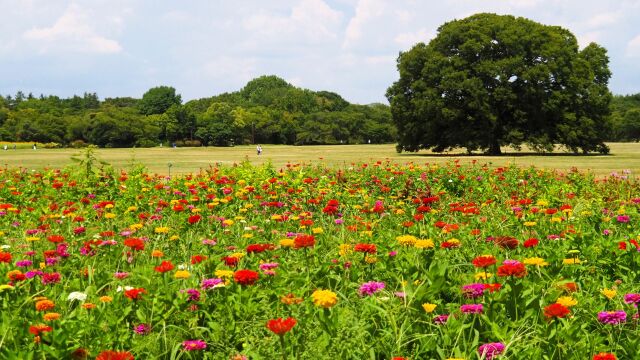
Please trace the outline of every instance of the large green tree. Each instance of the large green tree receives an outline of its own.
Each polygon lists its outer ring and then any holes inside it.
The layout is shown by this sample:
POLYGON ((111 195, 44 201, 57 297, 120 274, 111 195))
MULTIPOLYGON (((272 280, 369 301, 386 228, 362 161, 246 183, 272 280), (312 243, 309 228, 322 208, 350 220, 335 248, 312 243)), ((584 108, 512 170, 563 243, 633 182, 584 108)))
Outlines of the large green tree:
POLYGON ((165 112, 174 105, 182 105, 181 95, 177 94, 175 88, 166 86, 160 86, 149 89, 143 96, 138 105, 141 113, 145 115, 161 114, 165 112))
POLYGON ((397 66, 401 77, 387 91, 393 118, 397 126, 399 139, 398 150, 415 151, 427 148, 437 152, 460 147, 469 151, 482 150, 492 154, 501 154, 500 146, 527 144, 537 150, 550 151, 557 143, 575 152, 609 152, 603 141, 610 128, 608 117, 611 98, 607 83, 611 75, 605 49, 593 43, 580 51, 575 36, 567 30, 557 26, 546 26, 524 18, 483 13, 446 23, 439 28, 437 36, 427 44, 419 43, 410 50, 399 55, 397 66))

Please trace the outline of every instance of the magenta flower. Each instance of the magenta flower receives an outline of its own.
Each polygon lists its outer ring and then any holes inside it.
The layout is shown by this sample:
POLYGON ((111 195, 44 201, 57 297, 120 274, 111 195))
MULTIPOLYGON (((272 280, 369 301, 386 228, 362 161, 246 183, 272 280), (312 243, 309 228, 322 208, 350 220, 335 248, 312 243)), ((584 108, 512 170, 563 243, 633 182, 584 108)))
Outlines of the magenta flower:
POLYGON ((206 290, 214 288, 218 286, 224 286, 224 283, 222 279, 216 278, 212 278, 208 279, 204 279, 201 283, 201 289, 206 290))
POLYGON ((468 314, 482 314, 483 312, 483 305, 481 304, 465 304, 460 307, 460 311, 463 313, 468 314))
POLYGON ((32 261, 30 260, 20 260, 15 263, 15 265, 18 267, 28 267, 32 265, 32 261))
POLYGON ((259 269, 264 271, 265 270, 272 270, 278 267, 280 265, 277 263, 264 263, 259 265, 259 269))
POLYGON ((624 299, 625 303, 630 304, 634 304, 636 307, 640 302, 640 294, 636 293, 625 294, 624 299))
POLYGON ((434 324, 439 325, 441 325, 446 324, 447 320, 448 320, 449 316, 448 314, 441 314, 443 315, 438 315, 433 318, 433 320, 434 324))
POLYGON ((385 288, 385 283, 383 282, 378 282, 373 281, 362 284, 359 289, 359 292, 361 296, 370 296, 377 292, 385 288))
POLYGON ((616 218, 619 223, 629 223, 630 219, 631 218, 627 215, 618 215, 617 218, 616 218))
POLYGON ((115 274, 114 272, 114 277, 118 279, 124 279, 128 277, 129 275, 129 273, 125 272, 116 272, 115 274))
POLYGON ((46 285, 51 284, 55 284, 59 282, 60 282, 61 277, 59 273, 53 272, 55 273, 44 273, 42 276, 42 284, 46 285))
POLYGON ((497 356, 501 355, 504 351, 505 349, 505 345, 501 343, 497 342, 498 343, 489 343, 481 345, 478 349, 478 353, 482 356, 485 356, 486 360, 490 360, 497 356))
POLYGON ((471 284, 462 286, 462 291, 463 295, 467 298, 474 298, 481 297, 484 293, 485 288, 484 284, 480 283, 475 283, 471 284))
POLYGON ((182 344, 185 351, 203 350, 207 347, 206 342, 202 340, 184 340, 182 344))
POLYGON ((615 311, 606 311, 598 313, 598 321, 603 324, 608 324, 615 325, 626 322, 627 314, 621 310, 615 311))
POLYGON ((140 335, 145 335, 149 333, 150 331, 151 330, 149 325, 145 324, 140 324, 136 326, 134 326, 134 332, 140 335))

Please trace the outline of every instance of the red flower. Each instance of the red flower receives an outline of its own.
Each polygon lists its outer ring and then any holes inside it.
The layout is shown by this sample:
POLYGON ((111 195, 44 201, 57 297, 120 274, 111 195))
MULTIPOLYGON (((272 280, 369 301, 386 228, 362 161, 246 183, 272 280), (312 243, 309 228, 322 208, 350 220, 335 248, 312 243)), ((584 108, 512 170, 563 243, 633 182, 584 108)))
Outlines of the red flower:
POLYGON ((510 262, 509 264, 505 264, 498 267, 497 275, 502 277, 507 276, 514 276, 520 278, 524 277, 528 273, 523 263, 511 264, 510 262))
POLYGON ((480 268, 485 268, 490 266, 496 263, 496 259, 492 256, 479 256, 475 258, 474 258, 472 262, 475 267, 480 268))
POLYGON ((64 241, 64 237, 60 235, 52 235, 48 236, 47 240, 53 243, 59 243, 64 241))
POLYGON ((490 291, 488 292, 492 293, 499 290, 501 288, 501 284, 499 283, 494 283, 490 284, 484 284, 484 289, 490 291))
POLYGON ((374 254, 378 251, 375 244, 366 244, 360 243, 355 245, 354 250, 356 252, 360 252, 365 253, 374 254))
POLYGON ((494 242, 501 248, 514 249, 518 246, 519 242, 516 238, 507 236, 499 236, 494 239, 494 242))
POLYGON ((254 271, 248 270, 239 270, 234 273, 234 278, 235 282, 241 285, 253 285, 259 278, 259 273, 254 271))
POLYGON ((155 271, 157 272, 164 273, 170 271, 174 269, 174 265, 169 261, 162 261, 160 265, 155 267, 155 271))
POLYGON ((134 360, 134 356, 129 352, 127 351, 117 351, 108 350, 101 352, 96 358, 96 360, 134 360))
POLYGON ((140 251, 144 250, 145 246, 144 242, 142 239, 136 238, 128 238, 124 240, 124 245, 131 248, 132 250, 136 250, 140 251))
POLYGON ((202 216, 197 214, 189 217, 188 220, 189 224, 194 224, 199 222, 202 218, 202 216))
POLYGON ((294 240, 294 248, 297 249, 301 248, 314 247, 315 243, 315 239, 313 235, 298 235, 294 240))
POLYGON ((124 295, 128 298, 132 300, 137 300, 141 299, 142 294, 144 294, 148 292, 143 288, 133 288, 135 289, 125 290, 124 295))
POLYGON ((259 253, 263 252, 267 250, 271 250, 273 249, 273 245, 269 244, 249 244, 246 249, 247 253, 259 253))
POLYGON ((615 354, 609 353, 598 353, 600 354, 596 354, 593 356, 593 360, 617 360, 615 354))
POLYGON ((531 238, 524 241, 524 244, 523 244, 525 248, 528 248, 537 246, 539 244, 539 240, 535 238, 531 238))
POLYGON ((4 252, 0 250, 0 263, 11 263, 12 259, 12 255, 10 253, 6 252, 4 252))
POLYGON ((274 333, 280 336, 282 336, 288 332, 296 325, 297 321, 293 318, 289 317, 290 318, 284 319, 280 318, 269 320, 266 325, 267 328, 274 333))
POLYGON ((228 257, 224 257, 223 260, 227 266, 234 267, 238 265, 239 259, 236 257, 226 256, 228 257))
POLYGON ((548 318, 548 319, 557 318, 563 318, 567 316, 570 312, 570 310, 565 306, 561 304, 557 303, 554 303, 544 308, 544 316, 548 318))
POLYGON ((207 256, 198 254, 191 257, 191 264, 196 265, 194 264, 198 264, 207 259, 207 256))
POLYGON ((29 328, 29 332, 35 336, 39 336, 40 334, 41 333, 48 332, 52 331, 52 327, 42 324, 37 324, 39 325, 31 326, 29 328))

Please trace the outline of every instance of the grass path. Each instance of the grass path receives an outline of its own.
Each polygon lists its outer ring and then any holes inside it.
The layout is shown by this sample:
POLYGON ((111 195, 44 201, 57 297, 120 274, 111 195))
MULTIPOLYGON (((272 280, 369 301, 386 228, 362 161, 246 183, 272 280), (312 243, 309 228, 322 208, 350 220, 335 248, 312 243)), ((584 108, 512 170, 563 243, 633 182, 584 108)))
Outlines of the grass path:
MULTIPOLYGON (((287 146, 283 145, 263 145, 263 155, 257 156, 254 146, 239 146, 228 148, 207 147, 191 148, 175 148, 98 149, 97 157, 113 165, 116 169, 127 168, 134 163, 144 164, 151 172, 166 174, 171 163, 171 173, 183 173, 196 172, 217 163, 230 165, 246 160, 258 165, 270 160, 278 168, 288 163, 324 163, 330 166, 348 166, 357 162, 373 162, 387 159, 400 163, 412 162, 421 164, 428 163, 442 163, 459 159, 462 163, 474 161, 495 166, 501 166, 513 163, 522 166, 533 166, 564 171, 575 167, 582 171, 591 171, 599 176, 607 175, 614 171, 621 172, 626 169, 631 170, 634 175, 640 172, 640 143, 611 143, 611 155, 575 156, 561 153, 544 156, 512 151, 500 157, 475 155, 468 156, 462 152, 452 152, 442 155, 425 152, 397 154, 393 144, 379 145, 287 146)), ((30 169, 40 169, 48 167, 58 168, 74 164, 70 157, 82 151, 75 149, 21 149, 4 151, 0 149, 0 166, 12 168, 23 167, 30 169)))

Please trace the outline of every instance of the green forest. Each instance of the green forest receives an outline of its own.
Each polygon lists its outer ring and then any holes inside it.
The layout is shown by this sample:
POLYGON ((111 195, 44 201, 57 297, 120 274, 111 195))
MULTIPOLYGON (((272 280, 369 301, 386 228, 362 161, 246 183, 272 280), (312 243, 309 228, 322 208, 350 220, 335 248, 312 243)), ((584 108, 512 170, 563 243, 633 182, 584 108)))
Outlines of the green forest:
MULTIPOLYGON (((386 104, 359 105, 350 103, 334 92, 303 89, 293 86, 277 76, 262 76, 250 81, 239 91, 184 102, 173 87, 161 86, 150 89, 140 98, 121 97, 100 99, 95 92, 63 99, 54 95, 35 95, 19 92, 14 95, 0 96, 0 140, 11 142, 38 142, 50 147, 82 147, 91 143, 102 147, 148 147, 175 144, 179 146, 227 146, 256 143, 302 145, 371 143, 394 143, 398 134, 386 104)), ((611 103, 611 116, 612 132, 605 137, 609 141, 640 141, 640 94, 614 96, 611 103)))
POLYGON ((37 142, 49 147, 81 147, 92 144, 102 147, 150 147, 163 145, 192 146, 228 146, 257 143, 300 145, 374 143, 390 143, 395 141, 396 131, 392 121, 389 106, 382 104, 357 105, 349 103, 338 94, 327 91, 313 91, 296 87, 276 76, 262 76, 249 81, 240 91, 184 102, 173 87, 163 86, 151 88, 140 98, 122 97, 100 99, 97 93, 87 93, 69 98, 47 95, 36 96, 19 92, 14 95, 0 96, 0 140, 12 142, 37 142))

